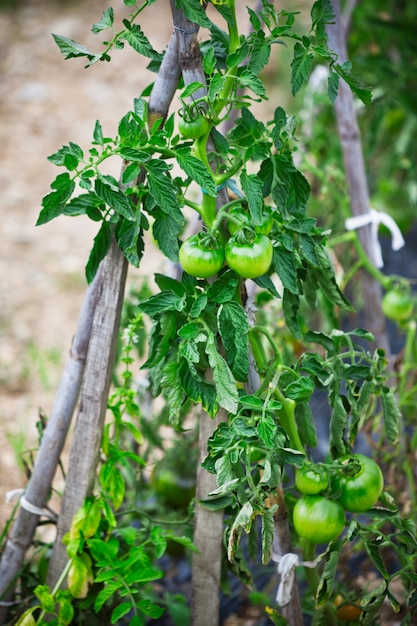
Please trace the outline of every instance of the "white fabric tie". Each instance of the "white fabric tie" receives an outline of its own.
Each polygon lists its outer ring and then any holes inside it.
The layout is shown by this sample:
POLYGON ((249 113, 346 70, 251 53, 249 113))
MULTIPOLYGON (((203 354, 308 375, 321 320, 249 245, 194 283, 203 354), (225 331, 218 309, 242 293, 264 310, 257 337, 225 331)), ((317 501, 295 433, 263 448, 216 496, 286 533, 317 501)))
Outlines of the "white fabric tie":
POLYGON ((378 229, 380 224, 385 225, 390 231, 392 238, 391 244, 392 250, 397 251, 405 245, 405 241, 401 232, 397 224, 391 216, 384 212, 371 208, 369 212, 364 214, 345 219, 345 226, 347 230, 353 230, 371 224, 371 243, 373 255, 373 261, 376 267, 380 268, 384 266, 381 247, 378 237, 378 229))
POLYGON ((302 561, 298 555, 294 553, 288 553, 281 556, 273 555, 272 559, 277 563, 278 563, 277 570, 280 577, 280 581, 276 596, 276 601, 280 606, 284 606, 290 602, 291 598, 291 592, 293 587, 295 574, 295 568, 299 566, 315 568, 322 555, 320 555, 313 561, 302 561))
POLYGON ((44 508, 42 509, 32 504, 25 498, 24 493, 25 490, 21 488, 7 492, 5 500, 9 503, 18 498, 20 498, 20 503, 21 507, 30 513, 34 515, 42 516, 52 520, 56 521, 58 516, 54 513, 44 508))

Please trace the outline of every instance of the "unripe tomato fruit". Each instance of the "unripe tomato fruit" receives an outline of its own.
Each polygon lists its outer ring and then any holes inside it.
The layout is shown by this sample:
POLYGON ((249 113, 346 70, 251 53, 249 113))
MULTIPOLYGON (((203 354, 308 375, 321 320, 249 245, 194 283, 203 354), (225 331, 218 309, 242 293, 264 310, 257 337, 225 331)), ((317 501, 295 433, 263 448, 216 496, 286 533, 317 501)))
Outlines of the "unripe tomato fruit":
POLYGON ((396 287, 386 292, 381 303, 383 312, 386 317, 395 321, 405 321, 410 318, 413 308, 412 300, 409 291, 396 287))
MULTIPOLYGON (((270 210, 266 210, 264 213, 262 223, 259 225, 254 225, 255 233, 267 235, 271 232, 273 225, 273 219, 272 214, 270 210)), ((250 215, 239 206, 233 208, 229 211, 229 215, 241 221, 242 225, 250 223, 250 215)), ((232 236, 240 227, 236 221, 228 220, 227 223, 228 231, 232 236)))
POLYGON ((329 476, 327 470, 321 466, 317 466, 312 463, 306 463, 300 468, 296 470, 295 479, 295 483, 297 488, 302 494, 311 495, 319 494, 327 489, 329 484, 329 476))
POLYGON ((354 512, 363 512, 373 507, 379 498, 382 492, 384 484, 383 474, 378 464, 367 456, 360 454, 353 454, 338 459, 342 464, 348 466, 349 463, 355 460, 359 462, 359 471, 355 474, 343 473, 343 471, 338 472, 332 479, 332 488, 336 494, 340 491, 337 497, 340 502, 347 511, 354 512))
POLYGON ((341 504, 336 500, 332 500, 320 495, 304 495, 296 502, 293 512, 293 521, 295 530, 300 537, 316 544, 325 544, 338 537, 342 532, 345 526, 345 513, 341 504))
POLYGON ((200 278, 207 278, 213 276, 219 272, 223 265, 225 256, 224 251, 218 242, 212 241, 211 246, 206 247, 201 236, 197 234, 184 241, 179 251, 179 258, 181 265, 186 272, 192 276, 200 278))
POLYGON ((245 279, 259 277, 266 273, 269 269, 272 262, 273 252, 273 247, 271 241, 266 235, 256 234, 252 242, 247 242, 239 243, 235 237, 231 237, 228 241, 225 248, 225 256, 226 262, 230 268, 234 270, 240 276, 245 279))
POLYGON ((209 129, 209 123, 207 119, 201 114, 196 114, 198 115, 194 118, 187 119, 183 117, 180 117, 178 123, 178 129, 183 138, 188 139, 198 139, 208 133, 209 129))

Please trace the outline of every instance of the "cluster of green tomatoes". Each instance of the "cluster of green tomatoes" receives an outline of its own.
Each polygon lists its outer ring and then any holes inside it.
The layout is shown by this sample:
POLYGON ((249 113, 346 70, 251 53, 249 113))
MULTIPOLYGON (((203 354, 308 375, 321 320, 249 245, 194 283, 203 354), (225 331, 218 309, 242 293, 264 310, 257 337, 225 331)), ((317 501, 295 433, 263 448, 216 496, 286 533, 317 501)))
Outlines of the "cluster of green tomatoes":
POLYGON ((293 510, 293 521, 294 527, 299 537, 316 544, 324 544, 338 537, 344 529, 346 523, 345 512, 362 513, 372 508, 378 500, 383 490, 384 483, 382 471, 376 462, 362 454, 350 454, 339 459, 331 465, 306 463, 300 468, 296 470, 295 483, 298 490, 302 495, 297 501, 293 510))
POLYGON ((199 278, 208 278, 213 276, 221 270, 225 263, 241 277, 245 279, 252 279, 263 275, 269 270, 273 256, 273 248, 271 240, 268 236, 273 226, 273 219, 271 211, 265 211, 264 218, 261 224, 251 227, 249 215, 240 204, 229 211, 227 225, 230 236, 223 246, 221 239, 208 232, 200 232, 186 239, 180 248, 179 257, 181 265, 186 272, 192 276, 199 278))

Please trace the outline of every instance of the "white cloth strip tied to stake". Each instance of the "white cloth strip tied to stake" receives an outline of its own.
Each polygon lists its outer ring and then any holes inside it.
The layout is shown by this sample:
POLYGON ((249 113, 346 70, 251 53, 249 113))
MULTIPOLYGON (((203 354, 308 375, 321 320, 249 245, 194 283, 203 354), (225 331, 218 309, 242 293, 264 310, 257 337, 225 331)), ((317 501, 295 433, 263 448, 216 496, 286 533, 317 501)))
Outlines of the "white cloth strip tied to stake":
POLYGON ((272 560, 277 563, 277 571, 280 577, 280 581, 276 596, 276 601, 281 607, 287 605, 291 599, 291 594, 294 582, 295 574, 295 567, 300 566, 311 568, 315 568, 322 555, 320 555, 313 561, 302 561, 298 555, 294 553, 288 553, 281 556, 275 555, 272 556, 272 560))
POLYGON ((371 242, 373 253, 373 260, 377 268, 382 268, 384 264, 381 247, 378 237, 378 233, 379 225, 382 224, 388 228, 391 234, 392 238, 391 244, 392 250, 396 251, 400 249, 405 245, 405 241, 401 232, 396 222, 391 216, 384 212, 371 208, 369 212, 364 214, 345 219, 345 226, 347 230, 353 230, 371 224, 371 242))
POLYGON ((56 521, 58 517, 57 514, 45 508, 40 508, 32 504, 24 497, 25 490, 22 488, 9 491, 6 495, 6 502, 10 502, 20 497, 20 506, 31 514, 45 517, 54 521, 56 521))

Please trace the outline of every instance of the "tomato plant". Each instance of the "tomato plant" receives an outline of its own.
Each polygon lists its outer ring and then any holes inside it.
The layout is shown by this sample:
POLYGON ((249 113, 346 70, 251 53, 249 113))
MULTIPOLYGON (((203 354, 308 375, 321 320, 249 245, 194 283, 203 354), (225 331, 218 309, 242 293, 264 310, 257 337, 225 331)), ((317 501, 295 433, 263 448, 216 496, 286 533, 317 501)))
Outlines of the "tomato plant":
POLYGON ((323 466, 308 463, 296 470, 295 479, 295 483, 297 488, 302 494, 313 495, 326 491, 329 485, 329 474, 327 469, 323 466))
POLYGON ((413 309, 413 302, 409 290, 398 287, 394 287, 385 293, 382 300, 382 309, 384 313, 388 318, 398 322, 402 322, 407 320, 411 317, 413 309))
POLYGON ((196 234, 185 240, 182 245, 179 251, 179 259, 182 266, 185 271, 192 276, 203 278, 207 278, 213 276, 219 272, 223 265, 225 257, 224 250, 219 243, 205 235, 196 234))
POLYGON ((320 495, 303 495, 295 504, 293 512, 293 521, 295 530, 300 537, 309 541, 315 544, 324 544, 338 537, 344 529, 345 525, 345 513, 341 504, 336 500, 332 500, 320 495))
POLYGON ((267 272, 271 266, 273 254, 273 249, 271 241, 266 235, 256 234, 249 240, 239 241, 238 234, 234 235, 228 241, 225 247, 225 258, 226 262, 230 268, 236 271, 238 275, 245 279, 254 278, 261 276, 267 272))
POLYGON ((378 500, 382 492, 384 484, 384 480, 382 472, 378 464, 370 458, 361 454, 354 454, 340 458, 339 461, 343 467, 335 473, 332 482, 332 486, 339 500, 345 509, 352 512, 362 512, 371 508, 378 500))
MULTIPOLYGON (((224 561, 247 583, 249 569, 240 541, 243 532, 249 535, 251 549, 265 564, 271 561, 275 535, 287 522, 285 503, 293 503, 294 489, 286 478, 293 475, 301 495, 293 507, 294 538, 302 550, 304 561, 316 562, 316 544, 332 543, 307 579, 318 608, 331 601, 343 549, 351 542, 364 547, 372 566, 384 580, 377 603, 366 597, 367 616, 377 612, 384 596, 394 603, 383 562, 374 547, 384 533, 386 544, 399 551, 404 587, 414 598, 416 538, 412 521, 403 519, 395 507, 369 512, 382 491, 381 470, 358 455, 348 455, 363 424, 369 435, 376 423, 384 425, 376 434, 381 444, 395 448, 400 440, 401 416, 385 376, 387 361, 382 350, 374 349, 372 335, 362 328, 344 332, 340 313, 353 310, 338 282, 327 244, 328 230, 308 214, 311 193, 317 193, 298 165, 296 119, 277 105, 269 121, 251 112, 252 102, 269 98, 261 77, 274 45, 288 39, 292 53, 291 82, 294 96, 306 81, 313 63, 325 62, 329 73, 329 96, 335 100, 340 79, 345 81, 367 105, 371 96, 328 47, 326 28, 335 21, 331 2, 315 0, 307 33, 301 35, 295 11, 277 11, 269 0, 248 11, 250 35, 240 34, 234 0, 213 0, 223 31, 205 10, 207 3, 194 0, 172 2, 174 29, 172 43, 159 53, 143 35, 137 18, 152 2, 146 0, 122 22, 123 30, 113 30, 114 9, 106 9, 92 32, 110 29, 113 37, 97 55, 68 38, 55 38, 66 58, 85 56, 91 66, 128 44, 148 58, 158 74, 152 87, 145 88, 119 123, 116 137, 107 137, 97 121, 89 153, 71 141, 48 158, 65 172, 58 174, 44 200, 37 224, 43 224, 60 215, 87 215, 99 226, 86 266, 87 282, 101 281, 94 329, 100 339, 106 330, 106 366, 96 368, 97 342, 91 342, 89 383, 100 389, 94 407, 97 427, 88 432, 102 439, 98 488, 89 522, 74 513, 67 544, 57 540, 54 549, 73 559, 78 587, 89 594, 88 584, 101 584, 91 592, 95 612, 111 606, 114 623, 132 610, 134 624, 143 621, 137 607, 148 617, 159 617, 160 609, 138 585, 162 576, 150 561, 162 557, 169 536, 159 517, 152 518, 148 501, 137 506, 136 478, 144 464, 168 452, 163 443, 165 428, 199 433, 194 526, 197 546, 193 566, 194 623, 211 614, 224 561), (154 274, 152 286, 139 295, 134 306, 136 325, 129 335, 130 348, 123 353, 122 385, 106 403, 115 333, 103 323, 113 302, 111 329, 117 327, 123 293, 126 260, 135 268, 145 262, 145 275, 154 261, 153 241, 169 271, 154 274), (332 475, 330 496, 326 467, 307 463, 311 450, 323 451, 316 429, 315 390, 325 394, 329 407, 328 468, 332 475), (131 369, 134 344, 146 382, 146 393, 137 391, 131 369), (122 164, 120 181, 108 174, 105 162, 118 156, 122 164), (318 329, 311 313, 325 307, 328 326, 318 329), (367 514, 351 521, 345 534, 345 508, 367 514), (130 552, 140 563, 140 581, 131 575, 130 552), (184 105, 179 115, 168 110, 174 95, 184 105), (164 417, 156 423, 148 418, 156 404, 164 417), (99 431, 107 407, 115 418, 99 431), (91 573, 82 556, 86 547, 92 554, 91 573), (197 32, 201 25, 209 41, 200 41, 197 32), (263 524, 258 546, 257 519, 263 524), (182 241, 192 227, 199 232, 182 241), (143 461, 136 451, 149 452, 143 461), (230 125, 222 135, 221 121, 230 125), (209 578, 203 566, 212 565, 209 578)), ((182 484, 161 465, 152 482, 140 481, 144 491, 150 488, 167 505, 187 506, 192 492, 175 489, 182 484)), ((370 273, 384 284, 390 281, 375 268, 370 273)), ((92 395, 88 386, 79 405, 87 405, 92 395)), ((356 247, 360 261, 367 268, 365 251, 356 247)), ((49 593, 42 603, 53 606, 49 593)), ((82 441, 91 439, 78 430, 82 441)))

